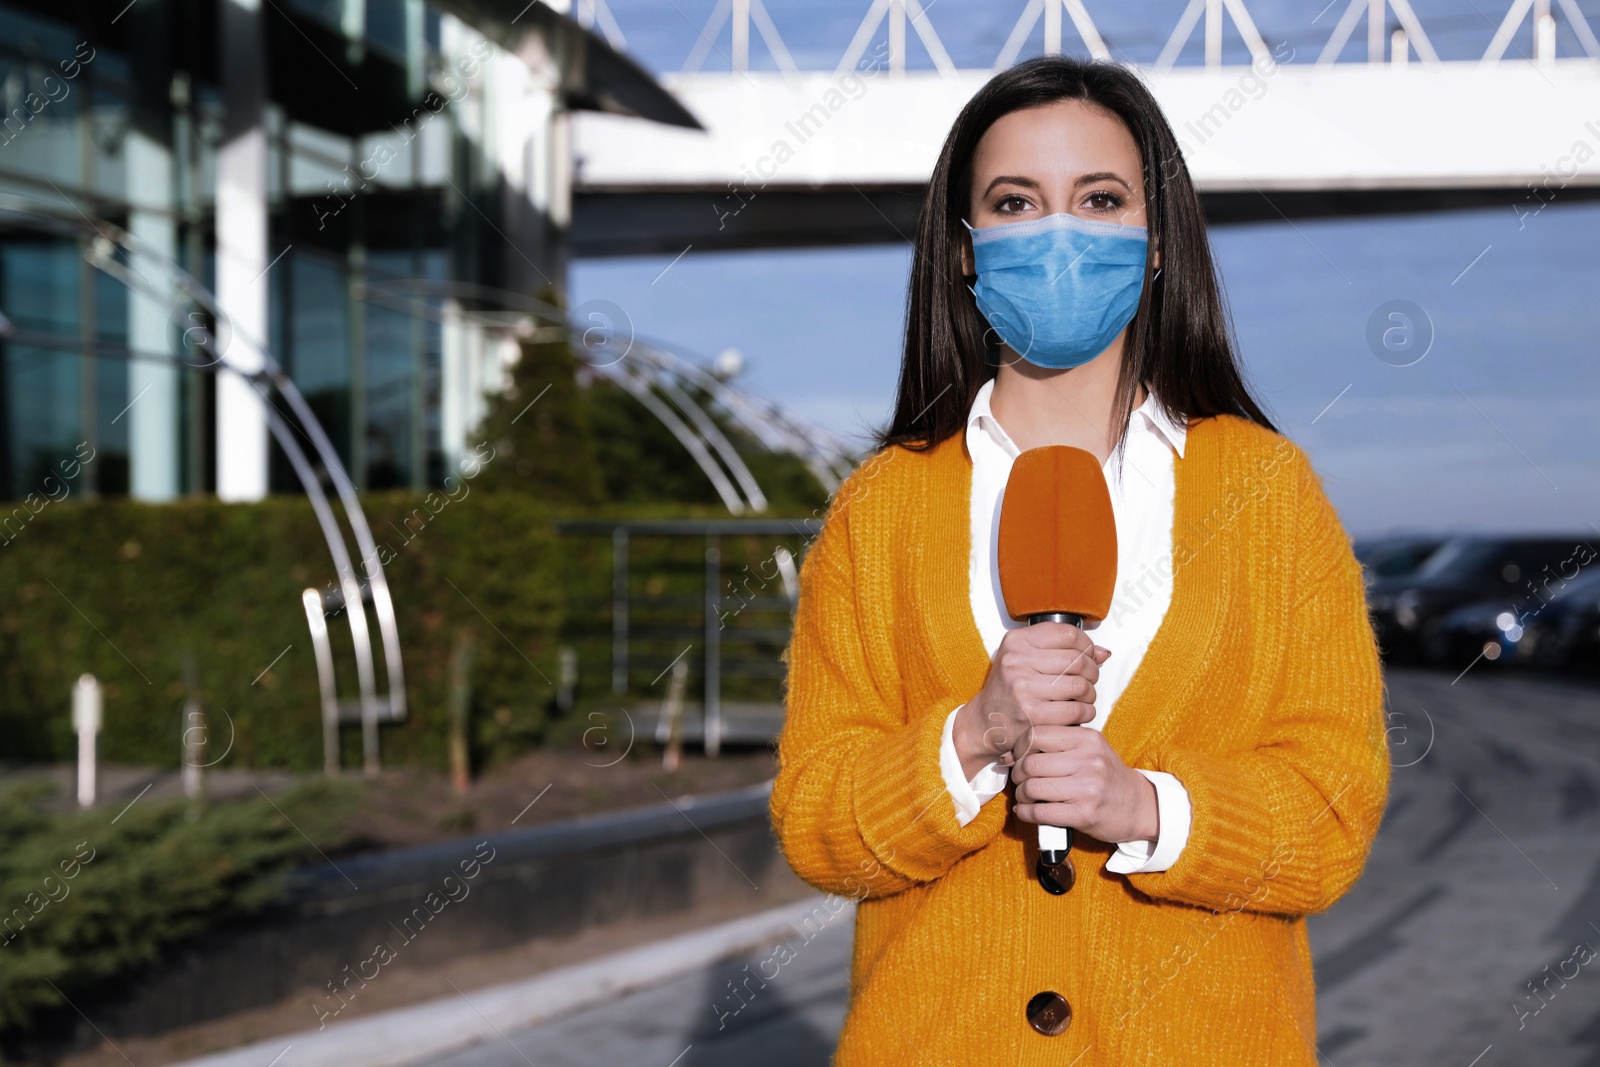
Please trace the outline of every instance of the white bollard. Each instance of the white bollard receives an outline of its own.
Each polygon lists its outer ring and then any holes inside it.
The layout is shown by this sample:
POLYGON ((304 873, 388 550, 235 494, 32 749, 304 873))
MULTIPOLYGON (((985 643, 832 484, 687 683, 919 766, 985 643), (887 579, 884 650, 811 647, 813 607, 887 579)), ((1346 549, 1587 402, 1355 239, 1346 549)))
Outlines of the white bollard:
POLYGON ((72 709, 74 728, 78 735, 78 801, 81 808, 94 805, 96 792, 96 734, 101 729, 102 715, 102 702, 100 688, 93 674, 81 674, 74 687, 72 709))
POLYGON ((185 702, 183 713, 184 730, 182 734, 181 773, 182 793, 194 801, 203 798, 203 755, 207 740, 207 725, 205 713, 200 702, 192 698, 185 702))

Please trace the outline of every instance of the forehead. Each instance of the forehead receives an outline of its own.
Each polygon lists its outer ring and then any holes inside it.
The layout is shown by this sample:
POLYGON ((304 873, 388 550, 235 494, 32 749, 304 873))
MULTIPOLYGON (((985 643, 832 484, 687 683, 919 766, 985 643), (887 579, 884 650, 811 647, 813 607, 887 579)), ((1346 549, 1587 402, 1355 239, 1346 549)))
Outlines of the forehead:
POLYGON ((1043 105, 1010 112, 995 121, 980 138, 973 159, 974 190, 980 192, 990 179, 1000 174, 1030 177, 1045 183, 1051 178, 1105 170, 1115 171, 1137 186, 1140 181, 1140 153, 1131 133, 1119 118, 1103 108, 1077 100, 1062 100, 1043 105))

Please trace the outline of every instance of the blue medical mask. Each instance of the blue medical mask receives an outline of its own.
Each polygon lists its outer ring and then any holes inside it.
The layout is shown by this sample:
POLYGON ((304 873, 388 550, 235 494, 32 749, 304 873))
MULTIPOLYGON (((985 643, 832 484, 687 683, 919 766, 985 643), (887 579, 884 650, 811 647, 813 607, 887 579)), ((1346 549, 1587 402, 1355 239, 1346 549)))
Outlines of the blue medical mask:
POLYGON ((1063 213, 976 229, 963 219, 971 235, 977 284, 972 290, 980 311, 1003 341, 1023 358, 1041 367, 1061 369, 1079 366, 1101 354, 1134 317, 1141 296, 1147 255, 1147 228, 1081 218, 1063 213))

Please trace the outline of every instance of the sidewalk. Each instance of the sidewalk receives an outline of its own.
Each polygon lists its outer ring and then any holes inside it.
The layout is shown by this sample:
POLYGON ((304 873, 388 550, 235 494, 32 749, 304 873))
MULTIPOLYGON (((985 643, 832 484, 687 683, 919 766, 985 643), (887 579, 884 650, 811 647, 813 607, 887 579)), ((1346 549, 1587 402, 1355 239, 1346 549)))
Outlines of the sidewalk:
POLYGON ((691 972, 795 934, 799 921, 813 914, 823 899, 820 895, 762 913, 543 974, 527 980, 492 987, 275 1038, 214 1055, 183 1062, 175 1067, 403 1067, 493 1040, 691 972))

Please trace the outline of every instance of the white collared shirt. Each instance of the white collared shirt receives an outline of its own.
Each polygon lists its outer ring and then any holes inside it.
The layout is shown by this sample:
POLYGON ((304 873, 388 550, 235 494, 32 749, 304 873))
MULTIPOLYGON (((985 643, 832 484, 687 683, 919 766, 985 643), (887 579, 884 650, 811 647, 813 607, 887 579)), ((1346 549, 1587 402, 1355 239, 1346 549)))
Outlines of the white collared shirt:
MULTIPOLYGON (((1114 653, 1098 670, 1095 719, 1083 725, 1102 730, 1167 612, 1171 593, 1176 458, 1183 457, 1187 427, 1169 420, 1151 393, 1130 418, 1120 478, 1113 454, 1103 466, 1116 523, 1118 574, 1108 618, 1085 627, 1094 642, 1114 653)), ((997 544, 1001 504, 1012 464, 1019 450, 991 412, 990 401, 994 383, 992 378, 980 388, 970 409, 965 433, 972 464, 969 588, 973 616, 991 659, 1007 629, 1028 625, 1007 615, 999 579, 997 544)), ((1187 839, 1191 818, 1190 799, 1182 784, 1170 773, 1137 769, 1156 787, 1160 827, 1154 847, 1144 840, 1120 843, 1104 869, 1121 874, 1165 871, 1175 862, 1187 839)), ((995 761, 966 780, 953 741, 954 711, 945 722, 940 768, 962 826, 976 817, 981 806, 1003 791, 1010 772, 995 761)))

